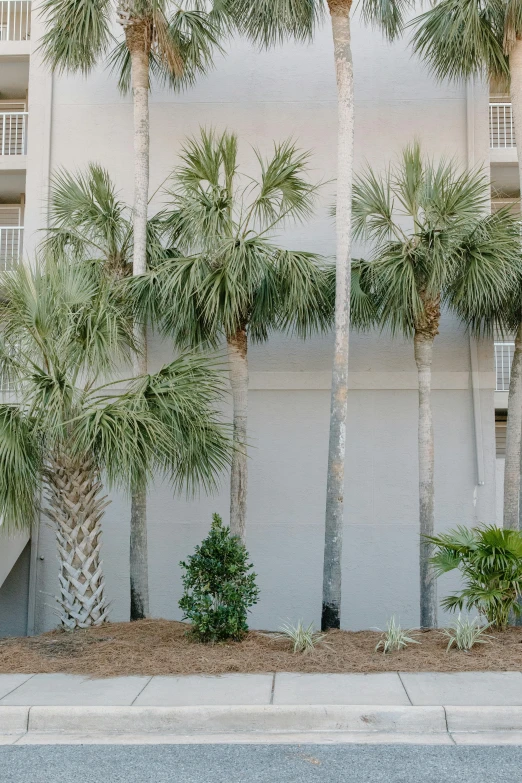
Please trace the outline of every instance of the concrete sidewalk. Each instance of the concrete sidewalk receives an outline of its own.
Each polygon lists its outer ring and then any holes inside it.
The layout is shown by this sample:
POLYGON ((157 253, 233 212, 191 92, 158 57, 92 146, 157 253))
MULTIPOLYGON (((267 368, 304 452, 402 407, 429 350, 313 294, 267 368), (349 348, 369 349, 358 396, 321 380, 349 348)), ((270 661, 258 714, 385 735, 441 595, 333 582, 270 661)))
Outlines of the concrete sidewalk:
POLYGON ((157 677, 126 677, 98 680, 64 674, 0 675, 0 744, 48 742, 97 742, 128 741, 139 736, 143 742, 272 741, 367 741, 451 743, 504 742, 522 744, 522 672, 466 672, 454 673, 304 674, 289 673, 244 675, 157 677))

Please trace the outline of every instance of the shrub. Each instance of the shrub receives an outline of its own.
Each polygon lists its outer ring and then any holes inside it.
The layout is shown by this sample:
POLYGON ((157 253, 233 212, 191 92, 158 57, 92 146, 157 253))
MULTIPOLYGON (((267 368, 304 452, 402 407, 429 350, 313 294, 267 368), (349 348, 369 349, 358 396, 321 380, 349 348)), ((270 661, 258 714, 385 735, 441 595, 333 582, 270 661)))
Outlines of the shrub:
POLYGON ((214 514, 210 533, 201 545, 197 546, 194 554, 180 564, 184 570, 182 578, 184 593, 179 603, 184 615, 192 624, 191 632, 198 641, 213 642, 229 639, 239 640, 248 629, 247 622, 247 614, 250 607, 257 603, 259 591, 256 585, 256 574, 251 571, 253 565, 248 562, 248 554, 240 539, 230 534, 229 528, 225 527, 219 515, 214 514))
POLYGON ((443 630, 443 634, 449 639, 447 647, 448 652, 454 645, 460 650, 468 651, 473 648, 476 644, 483 644, 488 643, 491 636, 484 633, 491 624, 482 624, 480 618, 476 616, 472 621, 468 618, 462 619, 460 612, 457 619, 449 628, 443 630))
POLYGON ((326 635, 320 632, 315 631, 313 623, 305 627, 301 619, 295 626, 290 623, 282 625, 277 634, 272 638, 279 639, 287 639, 293 644, 293 653, 307 653, 315 649, 315 647, 324 641, 326 635))
POLYGON ((458 528, 440 536, 427 539, 437 547, 435 555, 431 560, 436 576, 457 569, 461 572, 465 586, 463 590, 443 599, 442 606, 449 610, 475 609, 487 619, 487 623, 499 629, 506 629, 510 613, 518 618, 522 611, 518 601, 522 591, 522 535, 517 531, 490 526, 469 529, 459 525, 458 528))
POLYGON ((375 648, 375 652, 382 648, 384 654, 391 652, 399 651, 403 649, 409 644, 420 644, 420 642, 412 637, 413 630, 403 630, 400 625, 396 623, 394 615, 388 622, 386 627, 386 631, 382 631, 382 636, 375 648))

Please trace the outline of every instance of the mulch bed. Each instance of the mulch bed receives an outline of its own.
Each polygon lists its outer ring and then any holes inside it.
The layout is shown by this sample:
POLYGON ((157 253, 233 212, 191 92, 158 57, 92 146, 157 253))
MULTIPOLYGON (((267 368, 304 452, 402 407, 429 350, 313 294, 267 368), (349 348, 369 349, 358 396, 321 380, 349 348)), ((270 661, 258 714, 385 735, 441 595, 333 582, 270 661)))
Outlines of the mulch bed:
POLYGON ((327 642, 306 655, 294 654, 286 641, 273 639, 270 634, 251 631, 242 642, 202 645, 187 638, 187 624, 163 620, 144 620, 133 623, 108 623, 100 628, 74 632, 54 631, 36 637, 0 639, 0 673, 46 673, 59 672, 104 677, 124 675, 153 675, 245 673, 282 671, 293 672, 326 673, 405 671, 481 671, 522 670, 522 628, 511 628, 502 633, 494 633, 491 643, 479 645, 468 653, 454 650, 446 652, 447 641, 439 631, 419 632, 420 645, 412 645, 398 653, 385 654, 374 651, 381 634, 370 631, 353 632, 335 631, 328 633, 327 642))

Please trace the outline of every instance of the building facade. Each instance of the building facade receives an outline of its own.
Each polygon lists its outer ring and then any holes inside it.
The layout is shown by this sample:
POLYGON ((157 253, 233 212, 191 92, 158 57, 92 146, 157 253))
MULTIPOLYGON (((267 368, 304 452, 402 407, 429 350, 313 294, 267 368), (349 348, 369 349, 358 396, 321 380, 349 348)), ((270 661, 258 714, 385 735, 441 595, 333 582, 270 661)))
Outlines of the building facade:
MULTIPOLYGON (((257 572, 262 596, 251 617, 252 628, 274 628, 287 619, 320 620, 332 336, 301 340, 275 334, 268 344, 252 348, 250 355, 250 452, 247 544, 257 572)), ((342 624, 351 630, 383 625, 393 612, 407 625, 418 625, 418 547, 417 376, 411 342, 372 332, 352 335, 351 343, 342 624)), ((2 128, 0 155, 0 265, 6 268, 16 259, 31 256, 46 222, 50 175, 59 168, 77 171, 93 160, 107 168, 126 201, 132 202, 132 99, 119 95, 115 78, 102 66, 86 78, 50 75, 37 50, 42 25, 29 0, 0 0, 0 89, 2 128)), ((288 229, 283 240, 289 246, 334 255, 335 232, 329 209, 334 200, 336 165, 336 95, 331 34, 327 24, 311 45, 288 45, 261 53, 242 40, 230 41, 212 73, 187 92, 178 95, 154 85, 151 97, 151 194, 176 164, 182 140, 203 126, 236 131, 244 165, 255 165, 254 146, 268 152, 274 142, 290 137, 312 152, 313 175, 326 182, 316 217, 303 226, 288 229)), ((483 85, 437 84, 403 41, 391 45, 355 19, 353 38, 356 113, 355 166, 359 171, 367 161, 380 170, 415 138, 432 157, 454 157, 463 164, 490 166, 489 93, 483 85)), ((494 521, 496 512, 495 373, 493 344, 471 340, 457 323, 445 315, 435 349, 433 381, 437 529, 494 521)), ((206 534, 213 510, 228 515, 227 476, 218 495, 190 500, 174 496, 166 485, 152 488, 149 499, 149 562, 152 616, 179 619, 180 562, 206 534)), ((0 636, 52 629, 58 570, 53 532, 43 520, 38 532, 0 545, 0 636)), ((129 499, 115 495, 104 520, 104 565, 113 620, 127 620, 129 613, 129 499)), ((154 369, 172 356, 170 345, 151 337, 150 362, 154 369)), ((162 205, 160 193, 152 199, 151 212, 162 205)), ((449 578, 438 586, 442 594, 451 586, 449 578)))

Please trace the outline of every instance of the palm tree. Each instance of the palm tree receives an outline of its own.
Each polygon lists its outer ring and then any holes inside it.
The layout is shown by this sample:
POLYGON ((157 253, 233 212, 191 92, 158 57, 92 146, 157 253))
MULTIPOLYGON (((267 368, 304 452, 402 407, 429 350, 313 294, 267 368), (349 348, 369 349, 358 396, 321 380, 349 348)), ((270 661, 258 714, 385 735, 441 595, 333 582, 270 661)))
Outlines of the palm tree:
POLYGON ((260 170, 258 179, 241 174, 238 167, 236 135, 202 130, 200 137, 189 139, 181 150, 182 163, 174 173, 168 193, 169 204, 164 216, 165 227, 171 247, 169 260, 131 282, 140 318, 148 317, 181 347, 217 346, 222 339, 226 340, 233 405, 233 452, 231 473, 230 526, 233 534, 245 539, 247 500, 247 482, 248 342, 265 342, 272 330, 294 331, 303 338, 314 331, 326 329, 331 325, 332 276, 320 258, 311 253, 283 249, 276 243, 276 234, 291 220, 304 221, 311 213, 317 188, 306 180, 308 154, 300 151, 289 141, 274 146, 273 155, 267 158, 256 152, 260 170))
POLYGON ((134 116, 134 164, 135 182, 133 215, 134 233, 133 269, 136 275, 146 271, 146 252, 149 174, 149 91, 152 78, 179 91, 193 83, 198 75, 206 72, 212 65, 212 59, 216 50, 220 51, 219 39, 224 18, 224 0, 132 0, 116 0, 102 3, 92 0, 80 4, 75 0, 45 0, 42 11, 46 24, 46 30, 40 45, 45 61, 53 71, 88 74, 98 64, 107 60, 118 75, 118 86, 124 94, 132 89, 134 116), (123 30, 123 40, 115 43, 110 24, 116 16, 123 30))
MULTIPOLYGON (((133 235, 132 211, 119 197, 107 171, 96 164, 90 164, 85 172, 72 173, 65 171, 56 172, 51 181, 49 208, 49 226, 42 244, 43 253, 51 257, 67 252, 77 259, 101 259, 107 272, 118 280, 132 273, 133 235)), ((138 487, 132 494, 130 532, 130 619, 137 620, 149 615, 148 555, 146 499, 145 487, 138 487)), ((147 224, 147 262, 152 265, 165 256, 161 242, 160 225, 157 217, 151 217, 147 224)))
MULTIPOLYGON (((478 2, 465 2, 461 0, 444 0, 412 21, 415 31, 413 40, 414 50, 429 63, 434 73, 439 79, 466 80, 475 75, 510 85, 510 89, 515 135, 520 148, 522 144, 522 19, 517 3, 482 0, 478 2)), ((504 485, 504 527, 516 529, 520 528, 519 505, 522 420, 522 319, 515 324, 516 337, 509 394, 504 485)), ((522 155, 519 154, 519 178, 522 194, 522 155)))
POLYGON ((418 449, 419 469, 420 575, 420 627, 437 627, 436 586, 430 562, 434 548, 428 537, 434 536, 434 445, 431 400, 431 370, 434 342, 439 329, 442 306, 452 310, 476 333, 482 333, 502 310, 520 272, 520 254, 517 222, 505 210, 488 217, 479 217, 489 197, 489 182, 480 171, 459 171, 451 161, 437 163, 422 157, 418 143, 404 149, 401 160, 380 177, 370 168, 355 181, 353 207, 355 236, 374 242, 374 249, 364 274, 369 277, 381 325, 413 338, 419 385, 418 449))
POLYGON ((201 482, 212 487, 216 474, 228 464, 227 441, 214 408, 222 396, 220 376, 208 361, 201 357, 181 358, 153 374, 126 380, 120 375, 131 362, 134 346, 132 312, 101 265, 94 262, 74 262, 64 256, 34 269, 22 265, 3 276, 0 309, 0 371, 13 388, 12 401, 0 405, 0 512, 7 529, 28 527, 42 510, 55 526, 59 561, 59 616, 63 628, 84 628, 105 622, 108 612, 101 556, 101 522, 108 501, 103 484, 132 490, 136 484, 150 483, 154 474, 167 477, 176 489, 201 482), (42 488, 46 501, 41 510, 42 488), (120 380, 106 380, 119 374, 120 380))
MULTIPOLYGON (((54 71, 87 74, 100 62, 109 57, 109 62, 119 75, 119 86, 123 94, 132 89, 134 117, 134 186, 132 270, 136 276, 146 271, 149 183, 149 91, 152 78, 177 90, 183 89, 211 67, 214 53, 221 50, 218 39, 226 22, 226 0, 119 0, 102 3, 92 0, 80 4, 75 0, 45 0, 42 9, 47 28, 40 45, 45 61, 54 71), (115 15, 123 30, 123 40, 115 45, 110 26, 115 15)), ((144 487, 136 487, 132 498, 131 513, 131 550, 142 565, 140 582, 132 585, 131 619, 140 619, 148 614, 148 583, 144 569, 147 555, 146 491, 144 487)), ((146 324, 136 324, 135 339, 139 347, 134 358, 136 375, 147 373, 147 353, 146 324)))
MULTIPOLYGON (((239 28, 255 42, 267 48, 290 38, 300 41, 311 40, 316 27, 328 9, 330 15, 333 36, 338 102, 338 129, 336 223, 337 239, 336 262, 335 339, 333 363, 325 525, 322 618, 321 629, 339 628, 341 609, 341 568, 344 513, 346 430, 348 395, 348 368, 350 312, 351 214, 353 170, 354 116, 353 72, 351 46, 351 18, 352 0, 230 0, 230 9, 239 28)), ((361 0, 360 11, 365 23, 378 24, 389 39, 393 39, 404 27, 403 14, 415 0, 361 0)))

